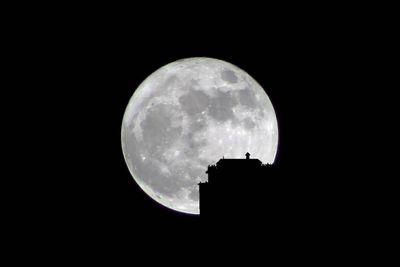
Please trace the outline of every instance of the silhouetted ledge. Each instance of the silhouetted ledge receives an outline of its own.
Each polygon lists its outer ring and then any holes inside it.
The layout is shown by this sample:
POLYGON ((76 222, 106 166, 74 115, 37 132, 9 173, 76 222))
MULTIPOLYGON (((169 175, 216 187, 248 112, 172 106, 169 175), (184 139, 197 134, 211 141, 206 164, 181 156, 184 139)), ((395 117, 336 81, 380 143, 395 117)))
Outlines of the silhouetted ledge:
POLYGON ((329 228, 329 232, 333 234, 337 231, 342 219, 351 212, 344 203, 337 200, 334 196, 334 192, 329 189, 326 184, 317 184, 316 180, 308 180, 304 173, 296 177, 296 170, 290 170, 290 177, 274 165, 264 164, 259 159, 251 159, 248 153, 244 159, 233 159, 225 158, 221 159, 214 165, 207 166, 208 182, 199 183, 200 199, 200 218, 203 224, 212 224, 213 228, 240 227, 244 229, 267 229, 278 235, 311 234, 329 228))
POLYGON ((209 165, 206 172, 208 175, 208 181, 203 183, 199 183, 200 199, 200 215, 202 219, 212 219, 215 223, 215 220, 232 219, 246 214, 255 212, 257 209, 266 208, 267 202, 266 197, 272 182, 277 178, 274 172, 274 166, 269 164, 264 164, 258 159, 252 159, 248 152, 245 159, 227 158, 222 158, 214 165, 209 165))

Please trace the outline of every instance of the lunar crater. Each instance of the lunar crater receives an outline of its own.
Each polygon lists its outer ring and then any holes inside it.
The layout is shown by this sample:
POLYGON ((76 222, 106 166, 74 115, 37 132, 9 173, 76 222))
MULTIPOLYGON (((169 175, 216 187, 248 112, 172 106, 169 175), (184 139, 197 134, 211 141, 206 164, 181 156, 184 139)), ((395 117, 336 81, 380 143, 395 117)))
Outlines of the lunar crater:
POLYGON ((221 73, 221 78, 225 81, 229 82, 230 83, 236 83, 238 80, 237 76, 235 74, 232 70, 223 70, 221 73))
POLYGON ((207 109, 210 102, 210 97, 202 91, 191 90, 179 97, 179 102, 182 109, 190 116, 198 114, 207 109))

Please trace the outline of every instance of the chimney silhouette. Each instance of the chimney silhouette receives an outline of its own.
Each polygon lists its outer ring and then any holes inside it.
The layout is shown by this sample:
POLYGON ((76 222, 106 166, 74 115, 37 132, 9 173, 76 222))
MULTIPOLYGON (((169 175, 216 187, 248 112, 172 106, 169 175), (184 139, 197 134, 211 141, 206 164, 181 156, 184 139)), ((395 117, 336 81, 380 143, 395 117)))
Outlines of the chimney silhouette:
POLYGON ((248 152, 244 155, 246 155, 246 159, 249 159, 250 157, 250 153, 248 152))

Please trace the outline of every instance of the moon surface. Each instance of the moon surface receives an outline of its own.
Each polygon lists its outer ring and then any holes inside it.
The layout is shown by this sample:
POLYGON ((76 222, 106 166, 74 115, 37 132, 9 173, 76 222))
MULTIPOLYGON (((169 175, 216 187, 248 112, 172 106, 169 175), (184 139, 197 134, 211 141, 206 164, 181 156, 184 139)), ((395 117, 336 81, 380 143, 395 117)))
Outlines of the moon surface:
POLYGON ((198 183, 207 180, 206 172, 208 165, 214 164, 221 158, 244 158, 246 152, 250 152, 252 158, 258 158, 264 163, 273 163, 277 152, 278 140, 278 127, 275 112, 271 102, 264 90, 248 73, 225 61, 202 57, 182 59, 163 66, 145 79, 135 91, 128 104, 123 118, 121 136, 123 154, 130 172, 137 184, 154 200, 167 207, 184 213, 199 214, 199 198, 198 183))

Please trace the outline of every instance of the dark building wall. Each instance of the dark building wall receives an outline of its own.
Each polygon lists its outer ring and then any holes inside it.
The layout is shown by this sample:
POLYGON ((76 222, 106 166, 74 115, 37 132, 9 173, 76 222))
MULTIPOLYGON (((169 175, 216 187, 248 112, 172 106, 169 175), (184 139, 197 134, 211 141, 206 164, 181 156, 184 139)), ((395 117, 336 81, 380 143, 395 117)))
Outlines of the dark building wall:
MULTIPOLYGON (((253 161, 223 159, 214 166, 210 166, 212 170, 209 174, 209 183, 200 183, 200 221, 206 233, 213 237, 220 236, 224 232, 226 237, 260 238, 261 243, 267 240, 277 241, 285 243, 289 240, 297 242, 299 247, 308 242, 314 242, 318 246, 321 240, 328 241, 334 238, 343 238, 350 235, 363 224, 356 219, 358 207, 352 201, 352 196, 343 194, 339 187, 346 188, 346 183, 337 184, 338 177, 330 179, 322 174, 317 177, 304 171, 300 165, 297 169, 281 169, 274 165, 265 165, 253 163, 253 161)), ((361 199, 356 203, 360 203, 361 199)))
POLYGON ((262 211, 267 210, 266 202, 271 193, 267 193, 268 183, 271 183, 274 179, 271 174, 273 173, 273 165, 262 165, 262 162, 256 159, 222 159, 215 165, 209 166, 207 171, 208 177, 208 182, 199 184, 200 196, 200 216, 204 219, 209 219, 215 222, 226 220, 238 220, 242 217, 250 215, 254 218, 262 211))
POLYGON ((201 220, 215 224, 243 226, 250 227, 258 225, 262 227, 266 226, 285 231, 289 231, 295 221, 297 228, 300 224, 304 227, 318 227, 317 222, 321 221, 322 216, 327 216, 326 210, 329 210, 329 196, 324 196, 323 192, 315 192, 314 187, 299 177, 290 177, 273 165, 262 165, 261 161, 242 159, 238 160, 222 159, 215 166, 209 166, 212 171, 208 171, 210 178, 209 183, 200 183, 200 214, 201 220))
POLYGON ((203 223, 211 225, 212 229, 240 228, 243 233, 253 229, 268 229, 269 235, 273 234, 278 239, 280 235, 290 239, 292 235, 302 235, 306 237, 309 232, 317 236, 319 232, 336 231, 337 219, 342 216, 344 203, 337 205, 338 200, 330 189, 316 184, 317 180, 308 180, 304 177, 292 176, 296 172, 290 171, 290 176, 280 169, 273 165, 263 165, 254 161, 224 159, 217 163, 210 173, 210 182, 200 184, 200 218, 203 223))

